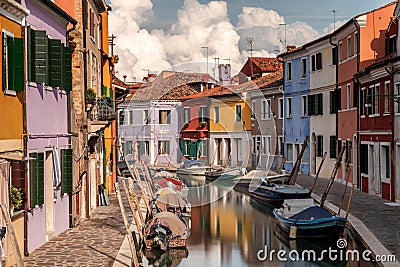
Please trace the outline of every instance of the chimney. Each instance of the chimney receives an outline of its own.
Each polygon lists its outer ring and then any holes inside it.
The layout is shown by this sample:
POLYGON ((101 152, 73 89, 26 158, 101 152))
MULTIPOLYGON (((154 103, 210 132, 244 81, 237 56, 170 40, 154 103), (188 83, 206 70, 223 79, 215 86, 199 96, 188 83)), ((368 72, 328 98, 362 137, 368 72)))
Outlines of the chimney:
POLYGON ((126 81, 127 75, 123 75, 124 83, 126 83, 126 81))
POLYGON ((287 48, 287 52, 290 52, 296 49, 296 46, 292 45, 288 45, 287 48))
POLYGON ((222 86, 229 86, 231 83, 231 65, 229 64, 220 64, 218 65, 219 81, 222 86))

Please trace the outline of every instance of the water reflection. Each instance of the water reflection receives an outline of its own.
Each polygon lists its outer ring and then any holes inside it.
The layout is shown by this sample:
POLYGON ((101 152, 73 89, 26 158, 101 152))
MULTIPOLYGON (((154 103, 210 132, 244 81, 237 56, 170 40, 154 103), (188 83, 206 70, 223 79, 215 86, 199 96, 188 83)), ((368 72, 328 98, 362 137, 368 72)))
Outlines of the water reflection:
MULTIPOLYGON (((192 223, 191 235, 188 240, 187 248, 189 252, 187 258, 182 257, 174 261, 164 261, 156 266, 247 266, 374 266, 366 262, 331 261, 326 256, 323 261, 308 262, 294 261, 289 260, 285 262, 279 261, 276 256, 271 260, 259 261, 256 254, 267 246, 268 250, 284 250, 288 252, 294 250, 300 252, 311 249, 315 250, 317 254, 330 246, 336 250, 336 240, 321 239, 319 242, 301 239, 289 241, 288 235, 277 227, 271 209, 260 203, 251 201, 247 195, 232 190, 232 184, 214 182, 204 187, 204 180, 199 179, 193 180, 183 178, 188 185, 192 187, 189 192, 189 201, 195 200, 203 204, 192 209, 192 223)), ((360 247, 350 235, 348 241, 348 249, 356 249, 360 247)), ((144 263, 149 266, 149 261, 144 263)))

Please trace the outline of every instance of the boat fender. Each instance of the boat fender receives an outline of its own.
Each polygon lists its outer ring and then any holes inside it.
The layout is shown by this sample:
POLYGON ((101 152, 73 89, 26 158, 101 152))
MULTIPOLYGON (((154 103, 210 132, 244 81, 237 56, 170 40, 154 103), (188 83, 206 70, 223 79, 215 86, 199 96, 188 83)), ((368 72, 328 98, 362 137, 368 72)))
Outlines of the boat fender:
POLYGON ((292 239, 296 239, 297 235, 297 226, 293 225, 289 227, 291 228, 290 229, 289 238, 292 239))

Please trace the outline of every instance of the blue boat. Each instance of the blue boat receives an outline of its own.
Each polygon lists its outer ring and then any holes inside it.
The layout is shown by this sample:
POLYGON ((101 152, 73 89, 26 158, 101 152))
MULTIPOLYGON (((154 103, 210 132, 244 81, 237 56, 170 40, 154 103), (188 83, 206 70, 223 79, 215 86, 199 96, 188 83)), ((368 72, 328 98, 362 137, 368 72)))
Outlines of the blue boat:
POLYGON ((311 193, 307 188, 301 187, 294 185, 280 185, 271 184, 267 185, 262 185, 257 188, 253 191, 249 193, 251 198, 276 207, 280 207, 284 202, 284 200, 289 199, 302 199, 309 198, 311 193))
POLYGON ((290 238, 303 237, 312 237, 335 236, 339 236, 344 230, 347 220, 346 218, 332 214, 331 212, 324 208, 319 206, 310 206, 294 214, 289 212, 287 215, 285 212, 285 208, 278 209, 274 209, 273 213, 277 220, 279 226, 285 231, 290 233, 290 238))

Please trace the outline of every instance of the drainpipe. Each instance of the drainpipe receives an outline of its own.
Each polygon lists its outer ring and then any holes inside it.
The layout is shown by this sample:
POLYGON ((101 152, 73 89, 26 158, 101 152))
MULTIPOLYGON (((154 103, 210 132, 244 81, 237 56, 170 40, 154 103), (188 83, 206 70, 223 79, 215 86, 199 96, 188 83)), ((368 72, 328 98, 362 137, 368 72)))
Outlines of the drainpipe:
MULTIPOLYGON (((357 162, 356 166, 357 176, 357 189, 360 189, 361 180, 360 171, 359 173, 360 167, 360 145, 361 143, 359 139, 359 133, 358 135, 360 120, 359 121, 360 116, 359 107, 358 108, 359 102, 359 91, 358 93, 357 91, 358 96, 357 111, 357 129, 356 133, 357 145, 357 152, 356 150, 357 156, 357 162)), ((353 19, 354 25, 356 26, 357 30, 358 41, 357 44, 357 73, 359 72, 360 68, 360 27, 356 19, 353 19)), ((358 92, 360 88, 358 80, 357 79, 358 87, 358 92)), ((353 161, 353 166, 355 166, 354 163, 353 161)))
MULTIPOLYGON (((330 36, 330 41, 329 41, 332 46, 336 48, 336 53, 335 74, 335 90, 334 88, 335 96, 335 101, 339 91, 338 88, 338 64, 339 60, 338 53, 338 45, 334 43, 333 43, 332 39, 333 35, 332 33, 330 36)), ((336 140, 338 140, 338 110, 336 110, 336 140)))

